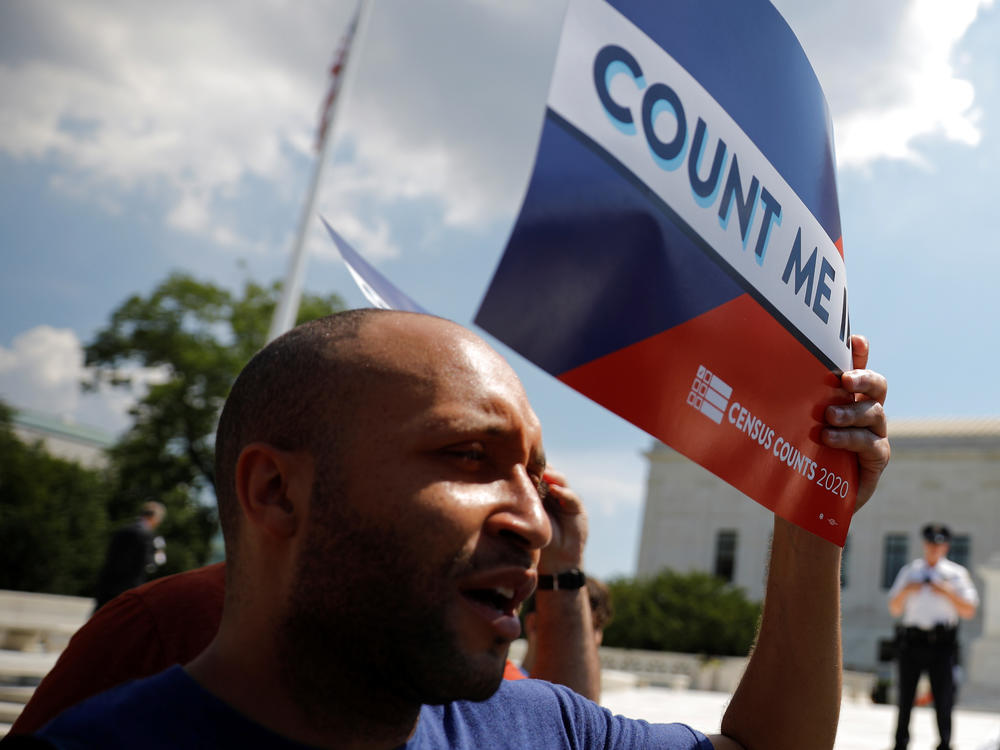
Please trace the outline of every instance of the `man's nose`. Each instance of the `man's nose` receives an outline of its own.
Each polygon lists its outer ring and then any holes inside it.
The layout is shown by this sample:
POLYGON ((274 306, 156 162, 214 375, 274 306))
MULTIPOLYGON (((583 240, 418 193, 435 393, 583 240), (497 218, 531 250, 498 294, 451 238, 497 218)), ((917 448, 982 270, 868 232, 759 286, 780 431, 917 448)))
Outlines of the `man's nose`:
POLYGON ((500 507, 491 515, 487 522, 487 529, 491 534, 512 539, 520 546, 530 550, 540 549, 548 544, 552 536, 551 522, 546 512, 537 485, 522 467, 517 469, 513 475, 504 482, 503 497, 500 507))

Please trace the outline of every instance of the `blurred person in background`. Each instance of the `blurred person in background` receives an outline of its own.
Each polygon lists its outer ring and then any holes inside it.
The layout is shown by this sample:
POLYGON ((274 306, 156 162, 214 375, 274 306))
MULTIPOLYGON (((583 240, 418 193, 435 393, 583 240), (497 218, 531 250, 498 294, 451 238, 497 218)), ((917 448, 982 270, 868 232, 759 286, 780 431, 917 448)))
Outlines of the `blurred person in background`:
POLYGON ((142 506, 136 520, 116 530, 110 541, 103 566, 99 574, 95 594, 97 610, 124 591, 143 584, 152 573, 166 561, 164 540, 153 533, 167 514, 163 504, 153 501, 147 501, 142 506))

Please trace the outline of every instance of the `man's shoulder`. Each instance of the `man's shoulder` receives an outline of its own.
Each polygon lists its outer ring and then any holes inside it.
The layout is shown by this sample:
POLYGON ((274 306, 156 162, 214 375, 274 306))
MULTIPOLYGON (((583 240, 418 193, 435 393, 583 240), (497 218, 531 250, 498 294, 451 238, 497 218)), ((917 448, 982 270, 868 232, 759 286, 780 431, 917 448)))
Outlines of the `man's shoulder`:
POLYGON ((219 602, 220 608, 225 591, 225 563, 213 564, 155 579, 134 589, 129 593, 140 598, 151 607, 159 606, 163 601, 172 606, 177 599, 187 604, 209 598, 219 602))
POLYGON ((145 670, 148 663, 155 667, 147 671, 121 675, 121 680, 153 674, 176 662, 182 663, 191 659, 207 645, 218 628, 224 597, 224 568, 219 564, 157 579, 117 596, 94 613, 70 642, 70 648, 77 652, 82 648, 106 657, 117 654, 145 670))
POLYGON ((503 748, 545 749, 582 747, 651 748, 663 750, 710 750, 712 746, 704 736, 682 724, 654 725, 613 715, 606 709, 563 686, 531 678, 503 682, 498 690, 484 702, 457 701, 440 706, 424 706, 417 733, 406 748, 412 750, 436 747, 447 747, 457 750, 482 747, 503 748))
POLYGON ((147 526, 139 520, 137 520, 130 523, 120 526, 116 532, 116 534, 126 536, 146 537, 151 536, 151 532, 147 526))
POLYGON ((91 698, 60 714, 37 733, 38 737, 49 741, 57 748, 120 750, 142 747, 151 750, 174 750, 181 747, 266 747, 275 750, 305 750, 303 746, 276 734, 240 713, 201 686, 181 666, 174 666, 154 676, 126 683, 91 698))
POLYGON ((964 566, 954 561, 944 557, 938 564, 943 574, 955 577, 969 577, 969 570, 964 566))
POLYGON ((59 744, 59 739, 85 737, 95 748, 103 741, 110 747, 116 747, 133 732, 138 732, 132 739, 141 739, 143 728, 147 730, 161 721, 171 721, 178 697, 185 689, 184 681, 189 680, 181 667, 175 666, 153 676, 125 683, 98 694, 66 710, 44 726, 38 735, 59 744))
POLYGON ((111 544, 115 545, 131 543, 140 537, 141 533, 139 529, 134 524, 130 523, 116 528, 111 535, 111 544))
POLYGON ((953 570, 959 570, 967 573, 967 568, 959 563, 949 558, 944 558, 940 559, 939 563, 943 568, 953 570))
POLYGON ((530 713, 553 710, 561 702, 575 705, 578 701, 599 710, 601 708, 566 687, 542 680, 529 678, 510 680, 504 679, 497 690, 488 698, 482 701, 459 700, 440 705, 424 706, 422 714, 429 713, 444 716, 451 714, 471 717, 478 721, 481 715, 487 719, 503 715, 508 708, 530 713))
POLYGON ((156 697, 155 706, 150 710, 159 710, 167 705, 167 701, 185 693, 193 682, 181 666, 175 665, 153 675, 123 683, 95 696, 68 710, 66 715, 81 708, 81 713, 100 714, 132 709, 134 705, 149 701, 152 697, 156 697))
POLYGON ((150 638, 168 644, 193 640, 201 645, 191 654, 185 654, 185 660, 192 658, 207 644, 218 628, 225 594, 225 564, 219 563, 156 579, 123 593, 97 611, 93 619, 100 618, 102 629, 109 629, 113 624, 127 624, 130 630, 141 633, 144 641, 150 638), (134 620, 142 620, 142 629, 138 628, 134 620))

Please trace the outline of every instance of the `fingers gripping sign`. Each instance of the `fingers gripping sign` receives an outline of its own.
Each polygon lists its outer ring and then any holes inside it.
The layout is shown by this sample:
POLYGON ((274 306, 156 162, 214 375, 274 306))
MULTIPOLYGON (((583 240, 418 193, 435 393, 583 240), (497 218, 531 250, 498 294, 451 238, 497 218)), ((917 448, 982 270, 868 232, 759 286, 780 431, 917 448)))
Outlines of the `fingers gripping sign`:
POLYGON ((874 492, 876 485, 890 458, 890 449, 884 404, 887 392, 887 382, 885 376, 867 369, 870 343, 864 336, 852 335, 853 364, 855 369, 845 372, 840 379, 844 394, 853 397, 853 402, 828 406, 825 415, 828 426, 822 430, 822 440, 827 446, 851 451, 857 454, 859 466, 859 484, 855 512, 865 504, 874 492))

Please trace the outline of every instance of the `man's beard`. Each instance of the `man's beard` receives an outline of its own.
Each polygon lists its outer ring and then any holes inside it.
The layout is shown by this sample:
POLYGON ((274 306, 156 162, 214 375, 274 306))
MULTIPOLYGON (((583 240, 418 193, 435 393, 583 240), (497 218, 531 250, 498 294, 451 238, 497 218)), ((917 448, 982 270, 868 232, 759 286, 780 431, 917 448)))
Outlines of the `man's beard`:
POLYGON ((459 638, 447 620, 448 606, 459 595, 454 587, 455 573, 472 568, 467 554, 459 552, 444 564, 433 566, 421 552, 419 540, 436 531, 374 528, 342 505, 341 496, 326 494, 318 518, 311 519, 310 536, 299 561, 295 587, 279 632, 279 653, 283 666, 283 680, 311 721, 319 727, 334 707, 363 714, 367 706, 373 713, 368 719, 377 721, 390 706, 407 707, 443 703, 458 699, 485 700, 500 686, 507 643, 498 641, 490 654, 466 655, 458 648, 459 638))

